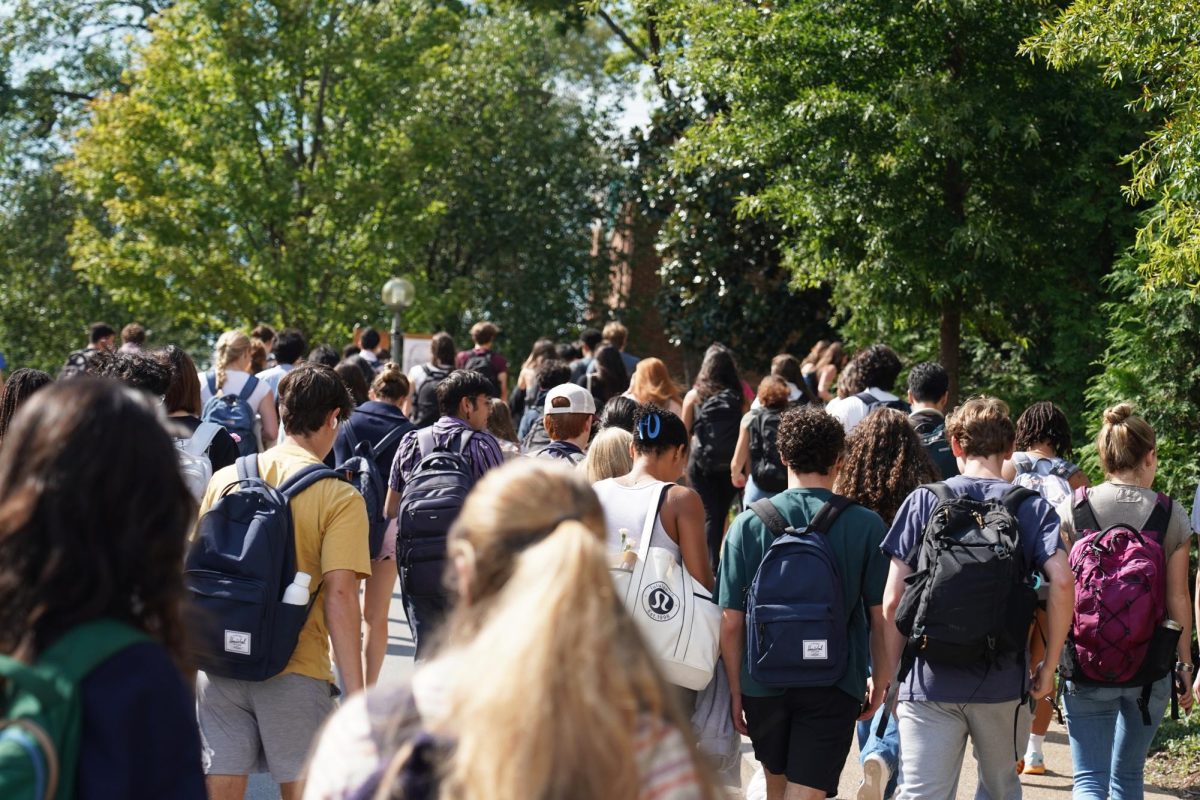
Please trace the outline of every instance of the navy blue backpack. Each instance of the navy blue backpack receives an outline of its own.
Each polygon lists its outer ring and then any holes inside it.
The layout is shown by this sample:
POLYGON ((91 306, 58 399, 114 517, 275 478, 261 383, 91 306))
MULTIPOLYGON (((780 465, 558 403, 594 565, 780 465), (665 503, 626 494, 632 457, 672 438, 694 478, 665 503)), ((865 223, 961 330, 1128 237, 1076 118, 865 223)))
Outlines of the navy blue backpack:
POLYGON ((336 471, 362 495, 366 503, 369 525, 369 546, 371 558, 377 557, 381 549, 388 521, 384 514, 387 485, 386 476, 381 475, 376 455, 385 452, 412 428, 396 427, 376 443, 358 440, 351 425, 346 425, 345 430, 350 442, 354 455, 336 467, 336 471))
POLYGON ((760 500, 749 506, 775 537, 756 573, 747 596, 747 657, 750 676, 765 686, 784 688, 832 686, 846 673, 848 653, 847 616, 840 573, 827 537, 830 526, 851 501, 834 494, 802 531, 791 527, 769 499, 760 500))
POLYGON ((237 394, 221 394, 217 386, 215 373, 210 371, 205 377, 211 396, 202 409, 201 418, 203 422, 212 422, 222 425, 230 434, 235 435, 240 455, 245 456, 258 453, 258 444, 255 431, 256 411, 251 406, 249 400, 260 382, 253 376, 248 377, 241 391, 237 394))
POLYGON ((198 531, 185 559, 184 578, 198 613, 192 637, 197 647, 197 664, 205 672, 222 677, 250 681, 264 681, 285 669, 320 588, 319 576, 306 605, 282 604, 283 594, 297 573, 293 517, 288 502, 318 481, 342 477, 322 465, 307 466, 275 488, 259 477, 256 454, 237 459, 238 482, 230 486, 199 521, 198 531))
POLYGON ((428 598, 447 595, 443 584, 448 533, 474 483, 469 462, 465 452, 474 432, 465 430, 450 447, 436 447, 432 428, 424 428, 416 433, 422 459, 405 484, 398 512, 397 561, 402 586, 409 595, 428 598))

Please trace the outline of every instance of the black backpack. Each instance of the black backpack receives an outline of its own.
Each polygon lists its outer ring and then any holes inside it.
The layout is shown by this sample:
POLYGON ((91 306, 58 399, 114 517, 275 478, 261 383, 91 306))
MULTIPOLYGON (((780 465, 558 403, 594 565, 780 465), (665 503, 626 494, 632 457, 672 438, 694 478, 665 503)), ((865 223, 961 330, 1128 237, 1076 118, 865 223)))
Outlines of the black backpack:
POLYGON ((767 492, 780 492, 787 489, 787 472, 781 461, 777 448, 777 437, 781 415, 781 411, 764 407, 756 411, 750 425, 750 439, 751 473, 757 488, 767 492))
POLYGON ((477 350, 472 350, 465 362, 463 369, 477 372, 484 376, 491 384, 491 397, 500 397, 499 380, 492 363, 492 352, 488 350, 477 350))
POLYGON ((943 480, 959 474, 957 463, 945 434, 945 419, 937 420, 926 418, 910 417, 910 422, 914 423, 914 429, 931 459, 937 467, 943 480))
POLYGON ((436 446, 433 429, 428 428, 416 431, 421 460, 405 483, 399 506, 396 555, 400 579, 406 593, 412 596, 426 598, 444 598, 447 594, 443 581, 446 564, 447 535, 474 483, 470 461, 464 453, 475 431, 463 431, 446 446, 436 446))
POLYGON ((384 507, 387 489, 387 476, 380 474, 377 455, 387 450, 401 438, 409 429, 403 426, 394 428, 376 443, 358 440, 351 425, 346 424, 345 429, 354 455, 335 468, 365 499, 369 525, 368 534, 371 559, 379 555, 388 521, 384 514, 384 507))
POLYGON ((896 625, 908 639, 901 660, 899 680, 903 681, 917 656, 932 662, 961 666, 994 661, 1002 653, 1024 653, 1038 598, 1030 580, 1034 568, 1023 557, 1017 511, 1024 502, 1038 494, 1022 487, 1011 487, 1000 500, 980 500, 956 495, 944 482, 924 486, 939 498, 923 532, 916 571, 906 578, 906 586, 897 611, 896 625))
POLYGON ((692 434, 696 440, 693 450, 694 465, 703 473, 716 473, 729 470, 739 434, 739 426, 742 415, 742 403, 740 395, 727 389, 707 397, 696 410, 692 434))
POLYGON ((864 391, 854 395, 866 406, 866 411, 864 415, 871 413, 877 406, 881 406, 902 411, 907 414, 911 412, 911 408, 910 404, 903 400, 898 399, 889 401, 884 401, 868 391, 864 391))
POLYGON ((449 375, 449 371, 438 369, 431 365, 425 365, 426 378, 420 386, 414 399, 414 413, 412 421, 419 428, 425 428, 430 426, 439 419, 440 414, 436 391, 441 382, 449 375))
POLYGON ((198 523, 197 534, 185 558, 184 579, 198 613, 191 637, 198 646, 196 665, 212 675, 247 681, 263 681, 281 672, 289 662, 310 610, 319 593, 319 577, 306 605, 284 604, 281 599, 297 573, 293 517, 289 501, 317 482, 342 476, 320 464, 305 467, 274 488, 260 477, 256 454, 237 459, 238 482, 214 504, 198 523))

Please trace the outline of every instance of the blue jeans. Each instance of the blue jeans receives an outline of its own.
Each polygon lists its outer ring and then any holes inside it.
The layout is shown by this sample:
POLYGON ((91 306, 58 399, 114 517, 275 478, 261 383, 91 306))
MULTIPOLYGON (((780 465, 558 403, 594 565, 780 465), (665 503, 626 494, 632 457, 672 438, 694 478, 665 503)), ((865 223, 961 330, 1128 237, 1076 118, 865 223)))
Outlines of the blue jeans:
POLYGON ((878 725, 886 711, 882 706, 871 720, 857 723, 857 735, 860 752, 860 764, 869 755, 878 754, 889 767, 890 777, 883 797, 891 798, 897 788, 900 744, 897 722, 894 714, 889 714, 883 737, 877 736, 878 725))
POLYGON ((755 484, 753 477, 748 475, 746 484, 743 490, 743 507, 747 508, 754 502, 760 499, 773 497, 776 493, 762 490, 755 484))
POLYGON ((1121 688, 1067 684, 1063 699, 1073 764, 1073 800, 1140 800, 1143 796, 1143 773, 1148 749, 1170 699, 1170 675, 1154 684, 1149 704, 1151 724, 1145 726, 1138 705, 1142 687, 1121 688))

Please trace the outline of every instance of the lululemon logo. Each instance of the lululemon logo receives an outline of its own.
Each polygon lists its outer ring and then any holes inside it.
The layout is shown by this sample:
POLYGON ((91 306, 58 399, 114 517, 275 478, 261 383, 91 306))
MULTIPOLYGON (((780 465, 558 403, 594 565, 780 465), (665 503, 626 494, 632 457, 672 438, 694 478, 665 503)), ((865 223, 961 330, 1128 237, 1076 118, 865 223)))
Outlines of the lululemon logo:
POLYGON ((679 601, 675 594, 662 582, 657 582, 648 586, 643 595, 645 609, 648 616, 657 621, 667 621, 671 619, 678 613, 679 601))

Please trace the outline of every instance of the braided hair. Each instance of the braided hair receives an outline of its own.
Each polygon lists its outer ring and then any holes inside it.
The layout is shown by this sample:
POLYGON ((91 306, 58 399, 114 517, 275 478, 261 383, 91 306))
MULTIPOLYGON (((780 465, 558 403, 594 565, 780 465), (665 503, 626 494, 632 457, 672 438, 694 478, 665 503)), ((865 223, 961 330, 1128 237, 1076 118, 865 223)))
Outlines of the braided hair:
POLYGON ((215 351, 214 367, 217 389, 220 390, 225 384, 227 370, 230 366, 239 362, 251 349, 251 338, 241 331, 226 331, 218 340, 215 351))
POLYGON ((1019 450, 1027 450, 1041 442, 1048 442, 1060 458, 1067 458, 1072 448, 1072 440, 1070 427, 1066 414, 1053 403, 1048 401, 1039 401, 1024 410, 1016 422, 1015 447, 1019 450))

